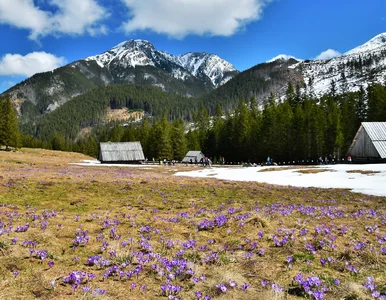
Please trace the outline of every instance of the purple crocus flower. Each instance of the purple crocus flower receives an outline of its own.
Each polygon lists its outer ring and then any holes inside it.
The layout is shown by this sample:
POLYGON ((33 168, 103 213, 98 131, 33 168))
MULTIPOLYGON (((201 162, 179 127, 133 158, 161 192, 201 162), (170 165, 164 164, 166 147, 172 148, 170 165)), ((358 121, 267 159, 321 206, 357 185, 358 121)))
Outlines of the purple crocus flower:
POLYGON ((215 286, 224 293, 228 292, 227 291, 227 287, 223 284, 222 283, 215 286))
POLYGON ((244 282, 241 287, 242 290, 244 291, 248 289, 251 285, 245 282, 244 282))

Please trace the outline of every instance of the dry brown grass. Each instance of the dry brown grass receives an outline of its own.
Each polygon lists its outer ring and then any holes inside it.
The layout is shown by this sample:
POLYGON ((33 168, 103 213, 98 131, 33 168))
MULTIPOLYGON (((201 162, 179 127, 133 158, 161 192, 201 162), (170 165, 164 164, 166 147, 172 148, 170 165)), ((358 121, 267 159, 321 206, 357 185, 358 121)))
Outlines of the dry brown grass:
POLYGON ((313 169, 299 170, 295 171, 298 173, 305 174, 315 174, 325 172, 331 172, 331 170, 327 169, 323 169, 317 168, 319 169, 313 169))
POLYGON ((266 166, 260 170, 258 171, 261 172, 270 172, 277 171, 290 170, 307 169, 312 168, 316 168, 313 166, 284 166, 266 167, 266 166))
POLYGON ((376 174, 380 173, 380 171, 364 170, 349 170, 345 172, 350 173, 355 173, 359 174, 368 175, 376 174))

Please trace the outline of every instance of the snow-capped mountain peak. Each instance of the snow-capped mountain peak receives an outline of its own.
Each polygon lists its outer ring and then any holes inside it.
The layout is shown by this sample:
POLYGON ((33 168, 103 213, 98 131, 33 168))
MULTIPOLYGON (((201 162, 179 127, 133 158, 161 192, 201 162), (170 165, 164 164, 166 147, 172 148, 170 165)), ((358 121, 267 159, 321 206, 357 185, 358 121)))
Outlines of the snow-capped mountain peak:
POLYGON ((143 49, 150 48, 154 49, 154 48, 153 44, 146 40, 137 39, 135 40, 130 40, 122 42, 117 45, 110 50, 119 49, 143 49))
POLYGON ((274 57, 271 59, 267 61, 266 62, 266 63, 270 63, 278 60, 285 61, 289 61, 287 60, 293 59, 299 61, 303 61, 292 56, 284 54, 279 54, 279 55, 274 57))
POLYGON ((190 52, 176 57, 176 62, 184 68, 191 72, 195 77, 202 76, 207 76, 215 87, 223 84, 230 79, 226 74, 237 72, 233 65, 218 56, 214 54, 203 53, 197 52, 190 52))
POLYGON ((110 50, 98 55, 86 58, 86 62, 87 61, 95 60, 101 67, 108 67, 113 61, 120 64, 124 67, 147 66, 147 65, 156 66, 152 60, 152 55, 155 50, 154 46, 148 41, 144 40, 129 40, 118 44, 110 50))
POLYGON ((182 55, 175 56, 166 52, 156 50, 152 43, 146 40, 128 40, 117 45, 110 50, 98 55, 86 58, 86 61, 96 61, 99 66, 110 69, 118 66, 125 68, 140 66, 150 66, 169 71, 174 78, 185 80, 192 76, 201 79, 205 81, 209 81, 216 87, 223 84, 229 80, 238 72, 233 65, 214 54, 210 54, 197 52, 193 52, 182 55))
POLYGON ((371 51, 382 46, 385 46, 386 44, 386 33, 381 33, 370 40, 364 44, 353 49, 345 53, 345 55, 357 54, 358 53, 371 51))

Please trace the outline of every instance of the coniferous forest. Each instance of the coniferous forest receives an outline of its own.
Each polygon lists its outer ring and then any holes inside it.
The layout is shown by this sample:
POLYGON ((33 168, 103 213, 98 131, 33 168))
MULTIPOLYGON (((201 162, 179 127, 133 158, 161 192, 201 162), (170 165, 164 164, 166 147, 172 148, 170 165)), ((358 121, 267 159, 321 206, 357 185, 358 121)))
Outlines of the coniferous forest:
MULTIPOLYGON (((344 157, 362 121, 386 121, 386 87, 382 85, 371 85, 357 92, 348 92, 338 95, 332 84, 329 94, 317 98, 312 92, 289 83, 284 97, 277 99, 272 95, 263 101, 258 101, 254 98, 240 100, 234 110, 223 109, 221 99, 215 99, 209 103, 202 100, 167 94, 155 88, 136 86, 112 86, 83 95, 76 99, 77 103, 70 101, 43 119, 37 121, 35 127, 20 125, 21 131, 22 147, 38 147, 57 150, 82 152, 97 157, 99 142, 140 141, 145 155, 149 160, 156 159, 182 160, 188 150, 199 150, 216 162, 223 156, 227 162, 237 163, 246 162, 262 163, 269 155, 275 162, 300 162, 315 161, 321 156, 333 155, 337 158, 344 157), (100 121, 106 107, 115 108, 141 109, 146 112, 146 116, 140 123, 104 122, 100 121), (87 126, 92 126, 92 132, 84 137, 77 137, 78 130, 87 126), (216 109, 212 110, 215 102, 216 109)), ((9 99, 2 99, 1 104, 0 145, 16 147, 20 145, 14 124, 14 112, 9 112, 9 99)))

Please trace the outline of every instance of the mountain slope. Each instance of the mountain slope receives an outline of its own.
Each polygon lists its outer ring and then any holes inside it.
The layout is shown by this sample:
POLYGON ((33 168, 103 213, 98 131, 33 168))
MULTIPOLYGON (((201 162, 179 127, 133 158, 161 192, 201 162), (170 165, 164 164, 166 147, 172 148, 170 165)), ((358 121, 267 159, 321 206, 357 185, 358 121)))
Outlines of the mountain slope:
POLYGON ((160 88, 164 91, 189 97, 196 97, 208 92, 224 83, 238 73, 231 64, 213 54, 198 53, 175 56, 155 49, 150 42, 142 40, 128 40, 101 54, 68 64, 51 72, 37 74, 6 91, 5 94, 9 94, 17 109, 21 123, 31 122, 43 114, 51 112, 71 99, 92 89, 113 84, 135 84, 148 85, 160 88))
POLYGON ((210 80, 215 87, 221 86, 235 76, 238 72, 230 63, 213 54, 201 53, 195 52, 193 53, 189 53, 182 55, 177 56, 175 61, 181 66, 195 76, 204 80, 210 79, 210 80))
POLYGON ((345 55, 357 54, 360 53, 367 52, 375 50, 380 47, 384 47, 386 44, 386 33, 381 33, 370 40, 364 44, 355 48, 351 50, 346 52, 345 55))
POLYGON ((144 112, 149 116, 160 117, 165 111, 172 119, 182 118, 187 119, 192 118, 194 114, 199 106, 199 101, 194 98, 189 98, 179 95, 166 93, 157 88, 148 86, 129 84, 117 85, 97 88, 89 91, 72 99, 61 106, 54 111, 37 119, 35 124, 21 124, 22 132, 44 140, 53 136, 54 132, 59 132, 68 138, 74 140, 82 129, 100 124, 105 124, 108 122, 107 113, 116 110, 126 109, 128 112, 133 110, 144 112))
POLYGON ((386 32, 373 38, 366 43, 349 51, 343 55, 327 60, 300 60, 288 55, 282 54, 264 63, 255 66, 239 74, 222 86, 206 95, 202 96, 203 100, 214 110, 211 104, 212 100, 220 101, 225 109, 233 109, 240 98, 246 98, 255 97, 261 104, 272 92, 278 100, 285 94, 289 81, 295 86, 298 84, 306 91, 318 96, 328 93, 333 89, 336 94, 359 91, 362 86, 365 90, 369 84, 386 82, 386 32))
POLYGON ((298 66, 300 62, 292 57, 287 60, 277 59, 275 61, 259 64, 239 74, 222 86, 211 92, 201 97, 207 107, 209 107, 210 112, 214 113, 216 108, 214 105, 219 102, 225 110, 232 110, 236 107, 239 100, 254 97, 260 105, 268 98, 271 93, 278 96, 283 95, 287 88, 288 82, 292 82, 294 85, 303 81, 302 73, 300 71, 296 66, 298 66))
POLYGON ((323 95, 331 90, 333 84, 337 93, 350 92, 358 91, 361 87, 366 88, 369 84, 376 83, 383 83, 386 79, 386 32, 375 37, 364 44, 349 51, 342 55, 329 60, 325 60, 307 61, 299 65, 302 71, 304 82, 308 84, 311 83, 311 87, 317 95, 323 95))

